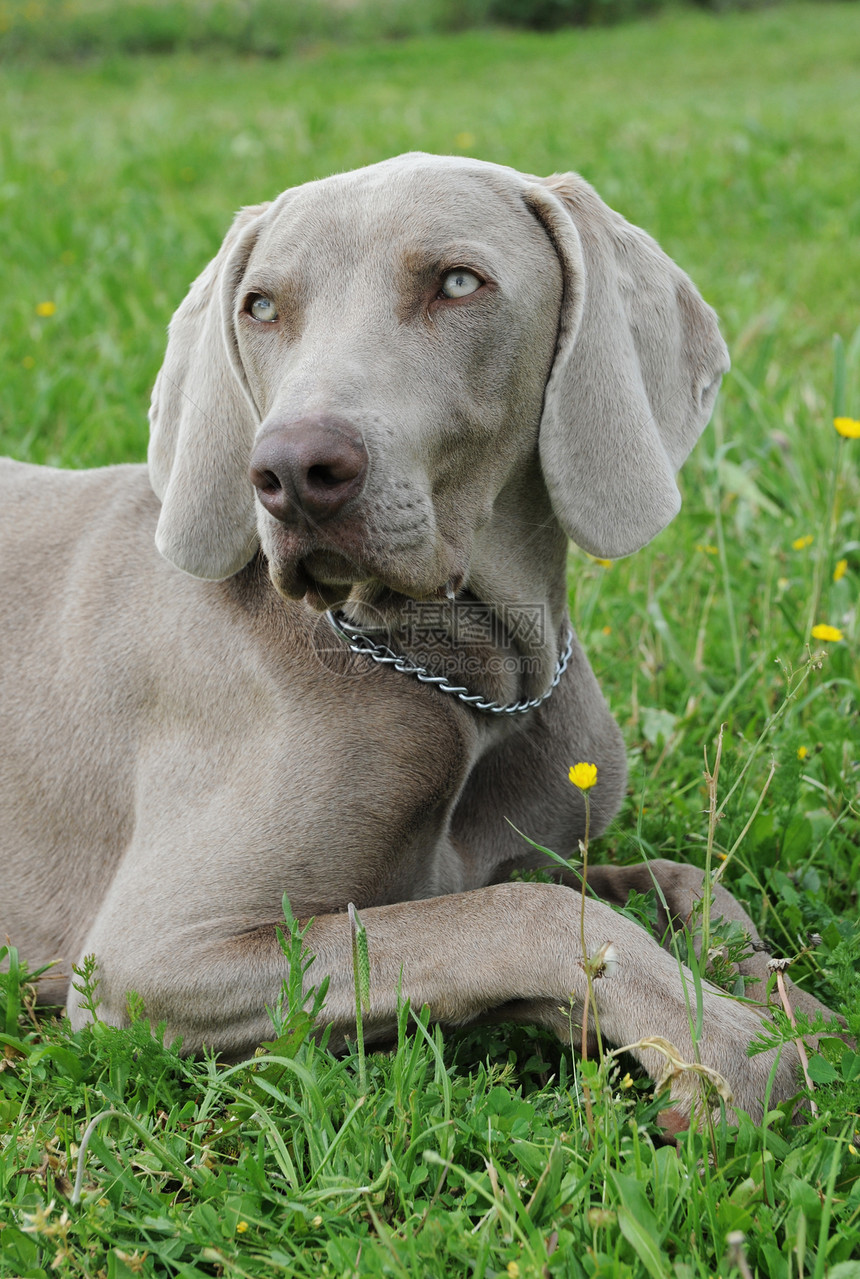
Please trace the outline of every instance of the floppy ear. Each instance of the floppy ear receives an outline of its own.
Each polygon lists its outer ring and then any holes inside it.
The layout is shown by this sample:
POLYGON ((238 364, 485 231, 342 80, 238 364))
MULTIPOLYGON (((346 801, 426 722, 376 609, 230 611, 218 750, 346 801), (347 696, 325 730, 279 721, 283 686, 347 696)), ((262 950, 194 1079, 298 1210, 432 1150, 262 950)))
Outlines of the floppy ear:
POLYGON ((255 513, 249 466, 257 420, 233 345, 231 316, 236 292, 258 232, 260 216, 268 205, 245 208, 238 214, 216 258, 201 272, 171 321, 166 355, 152 394, 148 459, 151 485, 163 503, 156 533, 156 547, 169 562, 195 577, 218 580, 232 576, 252 558, 257 546, 255 513))
POLYGON ((584 180, 572 173, 545 180, 527 191, 526 201, 545 226, 563 265, 564 293, 557 351, 546 391, 540 438, 540 454, 545 479, 557 518, 575 543, 596 556, 616 559, 640 549, 671 521, 681 504, 674 476, 710 418, 720 379, 730 362, 714 316, 689 279, 648 235, 608 208, 584 180))

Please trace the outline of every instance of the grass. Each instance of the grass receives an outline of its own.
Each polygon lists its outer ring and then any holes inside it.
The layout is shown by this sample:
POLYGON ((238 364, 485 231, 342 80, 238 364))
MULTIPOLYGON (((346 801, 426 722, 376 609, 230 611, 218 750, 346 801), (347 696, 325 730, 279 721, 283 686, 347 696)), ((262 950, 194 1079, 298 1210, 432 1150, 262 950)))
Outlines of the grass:
MULTIPOLYGON (((363 41, 410 38, 484 27, 496 23, 536 30, 550 30, 567 25, 605 25, 660 9, 666 0, 420 0, 315 0, 139 0, 0 0, 0 61, 49 58, 61 61, 124 54, 227 51, 264 57, 278 57, 323 42, 347 44, 363 41)), ((693 0, 697 4, 718 10, 770 2, 774 0, 693 0)))
MULTIPOLYGON (((301 181, 413 148, 470 153, 539 173, 575 167, 685 266, 721 315, 734 360, 714 421, 683 472, 684 512, 651 548, 608 569, 571 550, 572 614, 630 746, 631 780, 627 805, 591 857, 628 861, 663 855, 705 863, 733 850, 723 875, 804 981, 860 1025, 858 992, 858 628, 860 441, 837 441, 834 411, 860 418, 860 340, 856 336, 860 241, 860 96, 853 6, 820 4, 725 16, 676 12, 622 28, 541 36, 493 32, 344 48, 319 47, 285 60, 111 57, 96 64, 4 67, 0 184, 5 371, 0 388, 0 451, 35 461, 83 467, 143 457, 146 407, 171 311, 218 244, 234 209, 301 181), (709 827, 703 751, 712 765, 724 723, 717 821, 709 827), (813 621, 840 627, 843 642, 809 645, 813 621)), ((445 1038, 404 1011, 396 1051, 366 1056, 337 1059, 307 1038, 307 1023, 296 1011, 269 1058, 238 1069, 183 1060, 139 1024, 121 1033, 98 1023, 81 1033, 33 1018, 27 984, 12 971, 0 1004, 0 1275, 480 1275, 757 1276, 856 1279, 860 1271, 860 1063, 848 1052, 813 1059, 818 1118, 796 1129, 782 1112, 663 1147, 654 1135, 657 1106, 646 1081, 606 1076, 531 1031, 507 1028, 445 1038), (110 1107, 134 1119, 107 1118, 90 1141, 81 1206, 69 1205, 77 1147, 88 1119, 110 1107), (587 1086, 593 1106, 589 1132, 580 1099, 587 1086)))

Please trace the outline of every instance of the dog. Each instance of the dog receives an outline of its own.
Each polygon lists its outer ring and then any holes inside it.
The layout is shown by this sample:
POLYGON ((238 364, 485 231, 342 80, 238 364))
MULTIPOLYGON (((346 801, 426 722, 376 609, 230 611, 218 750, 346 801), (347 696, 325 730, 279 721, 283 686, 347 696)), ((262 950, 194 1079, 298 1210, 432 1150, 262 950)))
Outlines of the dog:
MULTIPOLYGON (((337 1045, 355 1027, 350 904, 367 930, 371 982, 368 1042, 391 1035, 401 995, 449 1027, 491 1018, 534 1021, 565 1037, 585 1009, 589 974, 603 1038, 627 1046, 655 1079, 665 1066, 655 1035, 724 1077, 737 1105, 759 1116, 772 1069, 774 1099, 795 1091, 795 1050, 745 1055, 766 1011, 701 985, 702 1033, 693 1043, 690 973, 643 929, 606 904, 656 885, 663 929, 689 921, 702 891, 702 872, 663 861, 632 868, 592 867, 586 899, 566 882, 509 881, 512 871, 551 865, 519 832, 568 859, 585 836, 585 795, 569 783, 569 765, 591 762, 590 835, 598 836, 618 809, 626 781, 624 744, 567 618, 567 541, 598 557, 625 557, 651 540, 680 509, 675 474, 708 421, 728 356, 712 309, 650 237, 610 210, 577 174, 541 179, 478 160, 412 154, 288 190, 271 203, 245 208, 175 314, 152 399, 148 463, 74 472, 3 462, 3 762, 0 783, 4 877, 0 926, 33 968, 60 959, 39 984, 44 1001, 67 1004, 73 1028, 88 1019, 69 969, 94 954, 102 1019, 124 1025, 128 991, 192 1053, 207 1047, 238 1060, 266 1037, 287 964, 276 934, 285 893, 297 918, 311 919, 309 983, 331 979, 322 1018, 337 1045)), ((694 1072, 679 1071, 670 1089, 678 1124, 699 1104, 694 1072)), ((738 903, 718 885, 712 911, 757 935, 738 903)), ((763 999, 767 957, 755 952, 742 966, 763 999)), ((795 990, 796 1005, 813 1012, 820 1004, 795 990)))

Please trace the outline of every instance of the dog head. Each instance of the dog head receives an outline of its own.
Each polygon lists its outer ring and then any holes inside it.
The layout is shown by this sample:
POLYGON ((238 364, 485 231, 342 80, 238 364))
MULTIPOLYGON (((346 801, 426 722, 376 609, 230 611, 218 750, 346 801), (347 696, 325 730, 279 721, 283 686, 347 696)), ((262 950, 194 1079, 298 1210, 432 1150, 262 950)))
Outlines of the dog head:
POLYGON ((674 517, 681 502, 674 476, 707 422, 728 357, 714 317, 687 277, 646 234, 609 209, 580 177, 570 174, 543 180, 479 161, 414 154, 290 190, 271 203, 240 212, 217 257, 196 281, 171 323, 167 355, 153 394, 149 461, 152 484, 162 503, 156 543, 166 559, 192 575, 220 580, 237 572, 261 546, 279 592, 323 608, 357 590, 432 599, 468 583, 488 528, 509 516, 514 490, 591 554, 612 559, 640 549, 674 517))

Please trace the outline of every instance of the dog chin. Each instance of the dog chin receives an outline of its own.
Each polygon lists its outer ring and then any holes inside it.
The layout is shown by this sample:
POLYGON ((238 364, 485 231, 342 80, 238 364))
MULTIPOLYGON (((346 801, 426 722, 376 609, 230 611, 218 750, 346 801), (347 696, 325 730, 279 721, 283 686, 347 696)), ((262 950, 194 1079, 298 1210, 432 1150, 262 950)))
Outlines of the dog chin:
POLYGON ((305 601, 315 612, 324 612, 343 603, 350 594, 351 584, 347 582, 328 582, 319 580, 310 573, 301 561, 289 565, 268 560, 269 576, 277 592, 284 598, 291 601, 305 601))
POLYGON ((331 609, 343 609, 355 624, 378 627, 397 615, 406 600, 443 601, 452 597, 452 593, 460 589, 462 578, 457 575, 445 582, 429 583, 386 580, 371 575, 357 580, 336 580, 340 575, 313 572, 306 560, 280 562, 269 559, 268 564, 269 577, 281 597, 291 601, 303 601, 315 611, 321 613, 331 609))

